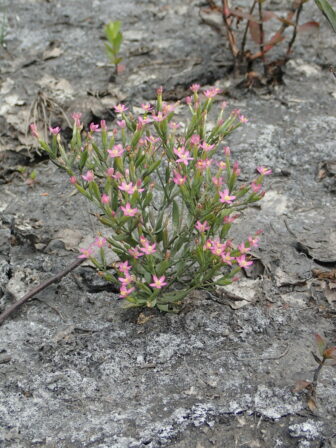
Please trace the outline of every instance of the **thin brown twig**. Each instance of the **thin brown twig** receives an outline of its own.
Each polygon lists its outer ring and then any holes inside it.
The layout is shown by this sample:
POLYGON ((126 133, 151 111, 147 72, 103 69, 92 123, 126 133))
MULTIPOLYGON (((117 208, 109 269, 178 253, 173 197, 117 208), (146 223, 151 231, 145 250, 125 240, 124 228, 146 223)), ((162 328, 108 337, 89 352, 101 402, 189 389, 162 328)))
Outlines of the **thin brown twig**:
POLYGON ((223 20, 227 30, 228 37, 230 49, 236 63, 236 59, 239 52, 236 41, 236 38, 234 33, 231 27, 231 22, 233 21, 228 18, 227 13, 229 10, 228 0, 222 0, 222 12, 223 20))
MULTIPOLYGON (((247 22, 242 39, 241 48, 241 52, 240 50, 241 55, 241 59, 242 59, 244 54, 247 37, 250 21, 248 19, 247 22)), ((249 15, 252 15, 257 2, 257 0, 254 0, 254 2, 251 7, 249 13, 249 15)))
POLYGON ((0 315, 0 326, 4 321, 8 317, 22 305, 41 291, 48 287, 50 285, 59 281, 70 272, 80 265, 86 259, 77 259, 72 263, 63 271, 57 274, 46 281, 42 283, 29 292, 19 300, 17 301, 0 315))
POLYGON ((291 50, 296 38, 297 34, 297 30, 299 22, 299 18, 303 8, 303 2, 301 1, 296 13, 295 23, 293 29, 293 34, 288 46, 286 57, 288 59, 290 56, 291 50))
POLYGON ((264 34, 263 23, 262 18, 263 20, 262 2, 260 0, 258 3, 259 21, 260 21, 259 25, 260 39, 259 46, 261 54, 261 59, 263 64, 264 72, 265 77, 267 73, 266 61, 265 63, 264 41, 264 34))

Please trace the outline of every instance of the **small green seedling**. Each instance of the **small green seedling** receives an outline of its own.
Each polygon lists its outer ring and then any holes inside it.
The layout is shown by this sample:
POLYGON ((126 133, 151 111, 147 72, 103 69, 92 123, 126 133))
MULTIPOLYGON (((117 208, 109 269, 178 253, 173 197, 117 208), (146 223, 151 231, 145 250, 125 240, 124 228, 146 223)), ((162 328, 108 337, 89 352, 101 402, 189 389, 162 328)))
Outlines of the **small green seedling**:
POLYGON ((121 45, 123 38, 123 36, 120 30, 121 28, 121 21, 113 21, 105 25, 104 29, 105 35, 108 41, 109 42, 105 42, 105 46, 107 54, 112 63, 115 67, 115 73, 118 74, 118 66, 122 59, 119 55, 121 45))

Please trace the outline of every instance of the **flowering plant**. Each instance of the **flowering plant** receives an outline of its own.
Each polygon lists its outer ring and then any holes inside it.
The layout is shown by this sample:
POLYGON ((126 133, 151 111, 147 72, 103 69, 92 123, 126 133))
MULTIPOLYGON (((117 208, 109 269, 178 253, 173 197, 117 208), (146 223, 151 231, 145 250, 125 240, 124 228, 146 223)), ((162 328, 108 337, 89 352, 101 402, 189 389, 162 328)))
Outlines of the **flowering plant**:
POLYGON ((56 165, 66 170, 70 177, 70 181, 79 192, 95 204, 100 212, 96 218, 111 230, 109 235, 98 237, 93 245, 86 249, 82 249, 80 258, 89 258, 106 280, 119 284, 121 297, 126 299, 128 306, 156 307, 163 311, 176 310, 183 299, 191 290, 229 284, 236 280, 238 271, 253 264, 248 255, 251 247, 258 245, 258 238, 254 234, 236 246, 228 237, 229 230, 243 208, 263 198, 262 183, 265 175, 271 174, 271 170, 259 166, 257 177, 249 184, 240 185, 236 182, 240 172, 238 162, 231 163, 231 149, 221 146, 225 137, 247 120, 237 109, 224 115, 226 104, 222 103, 217 120, 211 128, 207 125, 208 115, 219 89, 212 88, 200 94, 200 86, 196 84, 191 87, 193 95, 186 99, 191 115, 190 121, 184 126, 174 120, 176 106, 164 103, 162 99, 162 88, 158 90, 156 106, 142 104, 143 113, 137 117, 130 113, 125 105, 117 105, 115 109, 118 115, 117 126, 111 131, 107 130, 106 123, 102 120, 99 125, 92 123, 86 133, 83 129, 79 113, 74 115, 73 135, 66 151, 63 144, 59 128, 51 128, 52 140, 50 144, 40 139, 36 126, 31 124, 32 131, 42 148, 56 165), (106 252, 110 248, 118 257, 118 261, 110 264, 106 260, 106 252))

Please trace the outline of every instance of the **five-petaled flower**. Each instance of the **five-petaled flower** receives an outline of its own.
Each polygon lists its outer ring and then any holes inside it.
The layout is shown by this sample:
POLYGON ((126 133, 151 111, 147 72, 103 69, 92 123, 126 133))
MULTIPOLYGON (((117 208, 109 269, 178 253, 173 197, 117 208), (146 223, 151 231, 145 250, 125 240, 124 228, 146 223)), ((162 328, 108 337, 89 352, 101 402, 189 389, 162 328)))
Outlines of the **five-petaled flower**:
POLYGON ((90 170, 85 173, 87 174, 82 175, 82 177, 85 181, 90 182, 94 181, 94 174, 92 170, 90 170))
POLYGON ((190 86, 190 90, 195 93, 199 91, 200 87, 200 84, 195 83, 190 86))
POLYGON ((106 238, 102 237, 98 237, 95 239, 94 246, 95 246, 99 248, 101 248, 105 246, 107 242, 106 238))
POLYGON ((161 276, 159 279, 156 275, 153 275, 152 279, 153 283, 150 283, 150 286, 157 289, 161 289, 162 287, 167 285, 167 282, 165 282, 165 276, 161 276))
POLYGON ((246 255, 242 255, 238 257, 236 257, 236 260, 238 264, 241 268, 247 268, 253 264, 253 262, 251 261, 246 260, 246 255))
POLYGON ((123 298, 127 297, 128 296, 134 291, 135 291, 135 288, 134 287, 128 288, 124 286, 123 285, 120 289, 120 297, 123 298))
POLYGON ((186 182, 187 178, 186 176, 182 176, 179 172, 174 170, 173 173, 174 173, 173 182, 177 185, 182 185, 186 182))
POLYGON ((93 252, 91 247, 87 248, 82 248, 80 249, 81 255, 78 256, 78 258, 83 259, 87 259, 91 257, 93 252))
POLYGON ((210 229, 210 227, 207 222, 208 221, 204 221, 202 224, 200 221, 197 221, 195 227, 198 231, 202 233, 210 229))
POLYGON ((272 174, 272 170, 262 166, 259 166, 256 168, 258 172, 262 175, 268 175, 272 174))
POLYGON ((222 192, 219 192, 220 198, 220 202, 228 204, 232 204, 232 203, 236 198, 236 196, 232 195, 230 195, 230 193, 228 189, 226 189, 222 192))
POLYGON ((218 95, 221 91, 222 90, 216 87, 211 87, 213 88, 208 89, 202 93, 208 98, 213 98, 218 95))
POLYGON ((123 113, 127 111, 128 109, 125 105, 121 104, 119 104, 114 107, 115 112, 122 114, 123 113))
POLYGON ((119 157, 123 154, 125 150, 122 146, 121 144, 118 144, 114 146, 113 149, 106 150, 111 158, 119 157))
POLYGON ((139 210, 136 208, 131 208, 131 207, 130 203, 126 203, 125 207, 123 206, 120 207, 123 212, 125 216, 134 217, 139 210))
POLYGON ((57 126, 58 127, 49 127, 49 130, 51 134, 56 135, 60 133, 61 129, 61 128, 57 126))

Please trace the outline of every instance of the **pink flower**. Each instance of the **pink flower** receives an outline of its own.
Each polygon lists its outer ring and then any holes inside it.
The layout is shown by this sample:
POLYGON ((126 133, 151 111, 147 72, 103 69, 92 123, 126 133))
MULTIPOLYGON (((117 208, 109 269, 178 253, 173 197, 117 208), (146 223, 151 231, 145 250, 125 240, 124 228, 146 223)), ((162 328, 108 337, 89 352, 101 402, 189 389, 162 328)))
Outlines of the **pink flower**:
POLYGON ((121 206, 120 208, 121 208, 125 216, 134 217, 136 213, 138 213, 139 210, 137 208, 133 208, 132 210, 130 203, 126 203, 125 207, 121 206))
POLYGON ((197 134, 193 134, 190 139, 190 142, 191 144, 196 146, 200 144, 200 136, 197 134))
POLYGON ((134 281, 134 277, 128 274, 128 272, 126 272, 125 275, 125 277, 118 277, 118 281, 119 280, 121 284, 122 282, 122 287, 125 287, 130 284, 134 281))
POLYGON ((247 254, 249 251, 249 247, 246 247, 244 242, 241 243, 241 244, 237 246, 237 248, 241 254, 247 254))
POLYGON ((91 124, 90 122, 90 132, 98 132, 100 129, 99 125, 92 122, 91 124))
POLYGON ((207 222, 208 221, 204 221, 202 224, 200 221, 197 221, 195 227, 198 231, 202 233, 210 229, 210 227, 207 222))
POLYGON ((140 249, 141 252, 143 252, 143 254, 150 255, 156 252, 156 248, 155 250, 156 245, 154 242, 152 245, 148 244, 140 249))
POLYGON ((111 167, 107 169, 106 174, 107 177, 114 177, 114 168, 111 167))
POLYGON ((120 262, 118 265, 118 270, 123 273, 127 275, 131 268, 131 267, 128 263, 128 261, 124 261, 126 262, 120 262))
POLYGON ((257 184, 253 181, 251 184, 251 189, 254 193, 258 193, 261 190, 262 186, 261 184, 257 184))
POLYGON ((132 287, 128 289, 127 288, 127 287, 122 286, 120 289, 120 297, 123 298, 127 297, 128 296, 134 291, 136 290, 134 289, 136 288, 132 287))
POLYGON ((231 216, 229 215, 230 216, 225 216, 223 220, 225 224, 228 223, 233 223, 240 215, 238 214, 236 215, 231 216))
POLYGON ((88 247, 90 248, 84 249, 80 249, 81 255, 78 256, 78 258, 83 259, 87 259, 91 257, 92 255, 92 248, 88 247))
POLYGON ((129 109, 126 106, 122 104, 119 104, 115 106, 114 109, 116 112, 121 114, 127 111, 129 109))
POLYGON ((178 160, 177 158, 176 163, 182 163, 186 166, 188 165, 188 161, 193 159, 194 158, 190 157, 190 152, 184 149, 186 148, 183 147, 179 147, 181 148, 174 149, 174 153, 178 156, 178 160))
POLYGON ((185 101, 187 105, 191 105, 192 103, 192 97, 191 96, 187 96, 185 99, 185 101))
POLYGON ((220 188, 223 184, 224 181, 222 177, 214 177, 216 176, 212 177, 212 181, 214 185, 218 188, 220 188))
POLYGON ((108 204, 110 202, 110 198, 107 194, 103 193, 105 194, 102 194, 101 198, 101 202, 104 204, 108 204))
POLYGON ((239 176, 241 171, 239 167, 239 164, 236 160, 233 165, 233 173, 237 176, 239 176))
POLYGON ((221 258, 223 262, 231 266, 232 265, 232 261, 234 260, 233 256, 232 258, 230 252, 224 252, 221 254, 221 258))
POLYGON ((178 129, 180 126, 180 124, 175 122, 170 122, 168 125, 170 129, 174 130, 173 131, 178 129))
POLYGON ((241 268, 247 268, 253 264, 253 262, 251 261, 246 260, 246 255, 242 255, 238 257, 236 257, 236 260, 238 264, 241 268))
POLYGON ((218 256, 222 256, 223 251, 226 249, 226 244, 224 243, 220 243, 220 242, 216 240, 212 240, 210 250, 212 254, 218 256))
POLYGON ((31 134, 36 138, 39 138, 39 136, 36 124, 32 123, 29 127, 30 127, 31 134))
POLYGON ((103 131, 106 131, 107 129, 106 122, 105 120, 101 120, 100 122, 100 126, 103 131))
POLYGON ((151 135, 147 137, 146 138, 146 139, 149 143, 154 144, 158 142, 159 140, 160 142, 160 138, 155 138, 155 137, 151 135))
POLYGON ((202 159, 196 161, 196 167, 201 170, 204 170, 210 167, 213 160, 209 159, 200 160, 202 159))
POLYGON ((126 121, 124 120, 117 120, 117 125, 121 128, 123 129, 126 128, 126 121))
POLYGON ((230 147, 226 146, 223 148, 225 156, 229 157, 231 153, 230 147))
POLYGON ((117 188, 119 188, 119 190, 124 191, 129 194, 132 195, 136 190, 136 186, 131 183, 127 184, 127 183, 123 181, 121 185, 117 188))
POLYGON ((250 245, 250 247, 258 247, 259 242, 259 238, 254 238, 250 236, 248 237, 248 241, 250 245))
POLYGON ((102 237, 98 237, 95 239, 94 246, 95 246, 99 248, 101 248, 105 246, 107 242, 106 238, 102 237))
POLYGON ((213 87, 209 89, 204 92, 203 91, 204 96, 206 96, 208 98, 213 98, 222 91, 221 90, 221 89, 214 87, 213 87))
POLYGON ((123 154, 125 150, 122 146, 123 145, 119 144, 113 147, 113 149, 107 150, 108 153, 111 158, 119 157, 123 154))
POLYGON ((234 109, 231 113, 231 115, 238 117, 239 117, 240 113, 240 109, 234 109))
POLYGON ((149 117, 143 117, 139 116, 138 119, 138 123, 137 127, 138 129, 142 129, 143 126, 152 122, 151 118, 149 117))
POLYGON ((49 127, 49 130, 51 134, 56 135, 60 133, 61 129, 60 127, 54 127, 56 128, 49 127))
POLYGON ((92 182, 94 179, 94 174, 92 170, 90 170, 84 175, 82 175, 82 177, 85 181, 90 182, 92 182))
POLYGON ((225 101, 223 101, 220 106, 220 107, 223 111, 227 106, 229 104, 225 101))
POLYGON ((218 168, 222 170, 226 169, 226 163, 222 161, 221 161, 217 162, 217 164, 218 168))
POLYGON ((212 145, 209 144, 205 142, 204 142, 199 146, 206 152, 211 151, 215 146, 214 144, 212 145))
POLYGON ((256 168, 258 172, 262 175, 268 175, 272 174, 272 170, 262 166, 260 166, 256 168))
POLYGON ((71 176, 69 180, 72 185, 75 185, 77 182, 77 178, 75 176, 71 176))
POLYGON ((153 288, 160 289, 164 286, 168 285, 167 284, 167 282, 165 282, 165 276, 161 276, 159 279, 156 275, 153 275, 152 279, 153 281, 154 282, 149 285, 153 287, 153 288))
POLYGON ((239 115, 239 121, 244 124, 245 122, 246 124, 249 120, 243 115, 239 115))
POLYGON ((74 113, 72 114, 72 118, 73 118, 75 122, 75 126, 78 128, 81 127, 80 119, 82 115, 81 113, 74 113))
POLYGON ((177 185, 182 185, 186 182, 187 178, 186 176, 181 176, 181 174, 177 171, 172 172, 174 173, 173 182, 177 185))
POLYGON ((160 111, 156 114, 158 115, 152 114, 152 119, 157 122, 161 122, 165 120, 167 117, 166 115, 162 115, 164 114, 160 111))
POLYGON ((148 112, 152 110, 153 108, 153 106, 149 103, 145 103, 147 104, 141 104, 141 108, 146 112, 148 112))
POLYGON ((134 247, 136 248, 132 248, 128 250, 129 254, 132 256, 136 259, 137 259, 142 256, 145 255, 141 252, 140 251, 138 247, 134 247))
POLYGON ((226 188, 223 192, 219 192, 220 197, 220 201, 221 203, 232 204, 232 203, 236 198, 236 196, 231 195, 230 196, 228 188, 227 190, 226 188))
POLYGON ((195 83, 190 86, 190 90, 195 93, 199 91, 200 87, 200 85, 196 83, 195 83))

